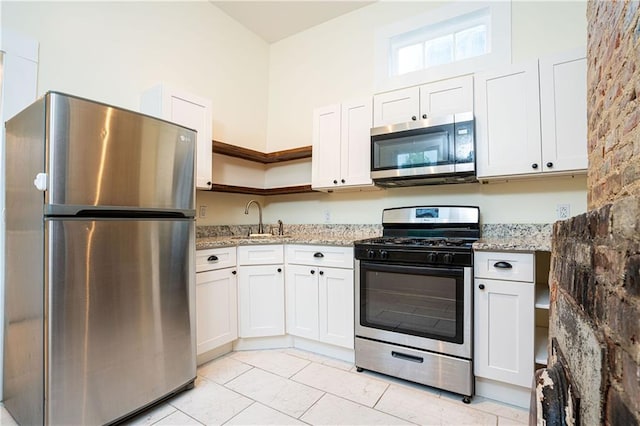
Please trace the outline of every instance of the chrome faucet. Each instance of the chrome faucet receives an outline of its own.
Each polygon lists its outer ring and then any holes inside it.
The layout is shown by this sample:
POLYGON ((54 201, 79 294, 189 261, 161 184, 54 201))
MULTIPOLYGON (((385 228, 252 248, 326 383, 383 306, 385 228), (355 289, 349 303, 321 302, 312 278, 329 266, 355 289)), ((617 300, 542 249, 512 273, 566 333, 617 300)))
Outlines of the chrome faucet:
POLYGON ((254 203, 257 205, 259 212, 258 234, 263 234, 264 232, 263 228, 262 215, 262 208, 259 202, 255 200, 250 200, 247 204, 244 213, 248 215, 249 213, 249 208, 252 203, 254 203))

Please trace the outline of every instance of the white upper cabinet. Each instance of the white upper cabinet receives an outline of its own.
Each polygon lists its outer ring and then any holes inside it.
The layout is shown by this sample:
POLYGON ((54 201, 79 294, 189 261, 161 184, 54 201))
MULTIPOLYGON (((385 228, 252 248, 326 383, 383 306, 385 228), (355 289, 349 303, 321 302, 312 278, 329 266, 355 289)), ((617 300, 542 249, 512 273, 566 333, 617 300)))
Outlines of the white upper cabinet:
POLYGON ((370 131, 372 123, 372 107, 371 98, 365 98, 331 105, 314 110, 313 123, 312 188, 318 190, 331 190, 357 188, 373 185, 370 175, 370 131))
POLYGON ((583 49, 551 56, 523 64, 519 64, 479 74, 476 78, 476 132, 477 172, 478 178, 488 178, 524 175, 565 174, 584 171, 587 166, 586 123, 586 62, 583 49))
POLYGON ((473 112, 473 75, 459 77, 443 80, 427 84, 420 86, 420 118, 424 118, 441 115, 468 112, 473 112))
POLYGON ((473 76, 469 75, 434 82, 422 85, 379 94, 374 96, 374 122, 373 127, 383 126, 429 118, 433 116, 473 111, 473 76))
POLYGON ((420 102, 419 89, 416 87, 410 87, 380 94, 374 96, 374 110, 373 127, 376 127, 417 120, 419 116, 420 102))
POLYGON ((540 146, 540 119, 537 60, 529 63, 515 65, 479 75, 476 79, 476 138, 477 172, 478 177, 532 173, 540 170, 541 153, 540 146))
POLYGON ((157 85, 143 93, 141 99, 141 112, 179 124, 197 131, 196 158, 196 189, 211 189, 212 179, 212 104, 210 100, 170 88, 164 85, 157 85))
POLYGON ((578 170, 587 168, 587 106, 586 78, 587 66, 584 48, 539 59, 540 83, 541 120, 543 164, 543 170, 547 171, 562 170, 578 170))

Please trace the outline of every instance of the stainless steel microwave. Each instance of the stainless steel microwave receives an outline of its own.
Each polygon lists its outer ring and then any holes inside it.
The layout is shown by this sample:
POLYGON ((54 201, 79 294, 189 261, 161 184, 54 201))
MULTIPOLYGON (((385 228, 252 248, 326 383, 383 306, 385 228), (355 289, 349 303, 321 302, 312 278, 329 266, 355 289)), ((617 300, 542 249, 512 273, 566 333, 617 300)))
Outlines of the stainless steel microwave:
POLYGON ((371 177, 377 186, 389 187, 447 183, 462 183, 476 180, 475 165, 475 145, 473 112, 439 116, 426 119, 371 129, 371 177))

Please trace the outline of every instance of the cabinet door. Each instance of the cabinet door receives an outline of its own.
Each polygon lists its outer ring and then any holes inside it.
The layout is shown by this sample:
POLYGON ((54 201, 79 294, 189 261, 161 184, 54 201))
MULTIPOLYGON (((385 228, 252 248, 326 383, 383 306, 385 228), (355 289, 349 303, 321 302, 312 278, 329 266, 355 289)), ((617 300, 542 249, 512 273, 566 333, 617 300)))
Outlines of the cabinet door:
POLYGON ((473 112, 473 75, 459 77, 443 80, 432 83, 426 84, 420 87, 420 118, 424 119, 428 117, 466 112, 473 112))
POLYGON ((416 87, 411 87, 381 94, 374 96, 373 119, 373 127, 383 126, 393 124, 406 122, 419 119, 419 89, 416 87))
POLYGON ((143 93, 141 101, 141 112, 174 122, 197 131, 196 156, 196 188, 201 189, 210 189, 212 178, 212 105, 210 100, 206 99, 161 85, 157 85, 143 93))
POLYGON ((338 186, 340 179, 341 167, 340 163, 341 113, 340 103, 332 105, 314 110, 313 119, 312 160, 312 188, 316 189, 331 188, 338 186))
POLYGON ((481 74, 476 77, 476 132, 477 174, 479 178, 486 177, 538 173, 542 172, 541 155, 539 88, 537 61, 525 64, 507 67, 507 68, 481 74))
POLYGON ((197 130, 196 159, 196 187, 200 189, 210 189, 212 177, 212 132, 211 101, 180 93, 172 93, 170 99, 171 121, 178 123, 190 128, 197 130))
POLYGON ((235 340, 238 336, 237 303, 237 282, 234 267, 212 271, 196 273, 196 321, 197 327, 196 331, 197 351, 198 355, 235 340))
POLYGON ((354 345, 354 273, 352 269, 320 268, 318 273, 319 277, 319 339, 324 342, 353 349, 354 345))
POLYGON ((239 324, 238 337, 255 337, 283 335, 285 330, 284 283, 283 265, 259 265, 257 266, 243 266, 238 268, 238 285, 239 311, 238 316, 239 324))
POLYGON ((542 162, 543 170, 551 172, 556 171, 583 170, 587 169, 587 149, 586 72, 587 68, 584 48, 539 59, 542 142, 542 162))
POLYGON ((288 334, 294 335, 316 340, 319 338, 318 331, 318 286, 317 269, 311 266, 297 265, 287 265, 285 285, 286 285, 286 329, 288 334))
POLYGON ((373 182, 370 175, 371 163, 371 153, 370 130, 372 126, 372 101, 370 97, 367 98, 342 103, 341 114, 342 112, 341 127, 341 168, 340 183, 347 186, 362 185, 372 185, 373 182))
POLYGON ((530 387, 534 364, 534 283, 529 283, 481 279, 476 279, 474 292, 475 308, 475 375, 524 387, 530 387))

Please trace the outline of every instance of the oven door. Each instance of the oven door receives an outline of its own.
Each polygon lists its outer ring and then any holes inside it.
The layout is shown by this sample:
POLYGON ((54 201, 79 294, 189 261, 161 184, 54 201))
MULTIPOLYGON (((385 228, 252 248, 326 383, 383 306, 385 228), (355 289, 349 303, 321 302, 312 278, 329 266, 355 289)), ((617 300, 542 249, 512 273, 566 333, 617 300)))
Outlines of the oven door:
POLYGON ((386 264, 356 260, 354 273, 356 282, 355 300, 355 336, 471 359, 472 272, 470 267, 432 267, 386 264))

